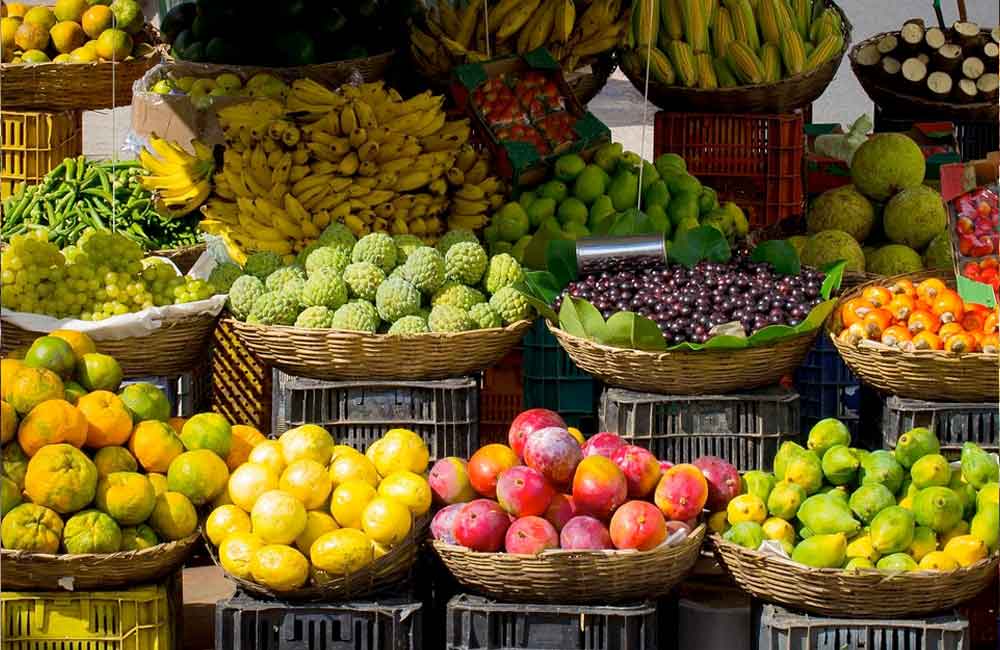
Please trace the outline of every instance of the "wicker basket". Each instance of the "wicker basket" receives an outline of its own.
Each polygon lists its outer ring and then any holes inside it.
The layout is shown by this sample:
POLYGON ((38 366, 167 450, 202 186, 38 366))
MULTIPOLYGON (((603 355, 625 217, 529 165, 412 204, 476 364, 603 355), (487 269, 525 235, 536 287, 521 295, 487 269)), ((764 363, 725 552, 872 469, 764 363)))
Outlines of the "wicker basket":
POLYGON ((739 349, 651 352, 606 346, 574 336, 547 322, 549 329, 576 365, 610 385, 638 391, 676 395, 694 395, 719 394, 778 383, 783 376, 792 374, 802 362, 812 346, 817 330, 811 331, 768 345, 739 349))
POLYGON ((595 61, 591 63, 589 72, 576 71, 567 75, 565 74, 567 83, 580 103, 585 107, 604 89, 611 75, 617 66, 617 61, 613 53, 609 52, 598 57, 595 61))
POLYGON ((181 274, 186 274, 190 270, 200 257, 206 251, 206 245, 204 243, 172 249, 165 249, 150 251, 147 255, 167 258, 177 267, 181 274))
POLYGON ((193 534, 183 539, 161 544, 142 550, 100 554, 57 555, 4 549, 0 550, 0 573, 3 577, 3 589, 8 590, 27 590, 60 591, 66 589, 79 591, 102 590, 145 583, 154 582, 170 574, 183 565, 199 540, 199 534, 193 534), (72 578, 72 584, 61 584, 63 578, 72 578))
MULTIPOLYGON (((205 358, 217 317, 205 314, 164 321, 161 327, 144 336, 115 340, 99 340, 95 342, 99 351, 115 358, 126 377, 149 376, 175 376, 188 372, 199 365, 205 358)), ((3 320, 2 351, 8 353, 15 348, 29 346, 35 339, 45 333, 26 330, 3 320)))
MULTIPOLYGON (((904 397, 932 401, 983 402, 996 402, 1000 372, 1000 356, 981 353, 960 354, 942 351, 906 351, 890 348, 854 347, 838 340, 837 335, 843 328, 838 307, 828 322, 828 335, 851 371, 863 381, 881 391, 904 397)), ((858 297, 867 287, 888 284, 897 279, 906 278, 915 282, 934 277, 941 277, 951 288, 955 286, 954 277, 939 270, 884 278, 857 286, 842 296, 842 302, 858 297)))
MULTIPOLYGON (((140 58, 117 62, 20 64, 0 64, 0 85, 3 89, 3 104, 5 109, 38 110, 47 111, 107 109, 131 104, 133 84, 161 60, 166 48, 158 44, 149 55, 140 58)), ((145 37, 147 42, 160 43, 159 33, 147 24, 145 37)))
POLYGON ((384 80, 395 55, 395 49, 372 56, 303 66, 281 67, 250 66, 191 62, 165 57, 165 71, 172 72, 177 76, 215 77, 223 73, 234 73, 246 80, 259 73, 266 73, 289 82, 301 78, 308 78, 332 87, 336 87, 349 82, 370 82, 384 80))
POLYGON ((681 543, 648 551, 581 551, 553 550, 534 556, 503 553, 474 552, 465 547, 438 541, 433 541, 433 547, 445 565, 460 584, 496 600, 577 604, 623 602, 658 598, 666 594, 687 575, 697 561, 707 526, 701 524, 681 543))
POLYGON ((342 330, 307 329, 283 326, 255 326, 232 319, 226 319, 242 343, 263 362, 293 375, 325 380, 384 379, 413 380, 429 380, 463 376, 492 366, 519 342, 531 325, 531 321, 523 320, 503 328, 481 329, 455 333, 429 333, 406 336, 393 336, 342 330))
MULTIPOLYGON (((313 569, 308 585, 292 591, 275 591, 255 582, 234 576, 226 571, 226 576, 245 592, 264 598, 298 602, 327 602, 339 600, 356 600, 365 598, 405 580, 409 576, 422 542, 426 536, 430 517, 425 515, 416 520, 406 538, 364 569, 347 576, 335 576, 313 569)), ((217 551, 206 537, 205 544, 214 563, 225 571, 219 561, 217 551)))
MULTIPOLYGON (((661 84, 651 74, 648 87, 650 101, 662 109, 670 111, 705 112, 712 113, 738 111, 744 113, 787 113, 808 106, 818 98, 832 81, 850 43, 852 26, 844 11, 833 1, 825 3, 841 15, 844 46, 838 54, 819 67, 795 76, 771 83, 707 90, 676 85, 670 86, 661 84)), ((645 68, 637 69, 633 67, 639 58, 619 56, 619 66, 640 94, 644 94, 646 86, 645 68)))
POLYGON ((957 103, 937 101, 887 88, 883 85, 884 81, 877 72, 865 68, 857 63, 857 55, 861 48, 873 43, 890 34, 898 35, 898 32, 884 32, 871 37, 857 44, 850 52, 849 58, 854 73, 866 93, 879 108, 893 113, 905 115, 918 115, 924 119, 942 119, 947 120, 996 122, 998 118, 998 106, 996 102, 957 103))
POLYGON ((823 615, 840 617, 895 618, 924 615, 950 609, 970 599, 990 585, 997 571, 1000 557, 997 553, 973 565, 950 572, 916 571, 890 574, 876 570, 849 572, 838 569, 816 569, 799 564, 788 559, 745 548, 713 535, 711 539, 720 564, 743 590, 762 600, 823 615))

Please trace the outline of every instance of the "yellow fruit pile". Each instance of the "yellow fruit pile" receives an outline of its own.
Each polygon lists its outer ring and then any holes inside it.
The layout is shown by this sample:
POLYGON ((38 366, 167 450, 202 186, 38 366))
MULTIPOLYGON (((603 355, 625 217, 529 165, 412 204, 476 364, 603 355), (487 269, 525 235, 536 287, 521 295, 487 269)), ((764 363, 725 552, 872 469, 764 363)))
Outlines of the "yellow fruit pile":
POLYGON ((312 577, 316 582, 357 572, 391 550, 409 536, 415 518, 427 513, 431 504, 431 490, 424 476, 429 461, 428 449, 418 434, 404 429, 392 429, 362 453, 346 445, 337 445, 327 430, 315 425, 304 425, 284 433, 280 438, 255 445, 244 462, 230 475, 224 499, 230 502, 216 507, 205 522, 205 533, 218 548, 220 563, 231 575, 258 583, 276 591, 288 591, 300 588, 312 577))

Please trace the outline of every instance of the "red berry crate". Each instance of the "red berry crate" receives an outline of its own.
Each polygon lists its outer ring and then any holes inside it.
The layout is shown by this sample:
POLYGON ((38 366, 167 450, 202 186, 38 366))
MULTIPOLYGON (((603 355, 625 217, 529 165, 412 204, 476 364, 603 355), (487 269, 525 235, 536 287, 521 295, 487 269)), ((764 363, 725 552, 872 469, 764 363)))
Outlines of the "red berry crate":
POLYGON ((805 201, 803 160, 805 139, 803 114, 729 114, 689 113, 661 111, 656 114, 654 132, 654 152, 657 157, 665 153, 674 153, 684 157, 689 172, 699 178, 702 183, 715 189, 721 201, 733 201, 745 211, 751 228, 762 228, 803 213, 805 201))
POLYGON ((511 422, 523 409, 524 398, 523 393, 523 351, 519 348, 514 348, 493 367, 487 369, 483 374, 483 385, 480 394, 480 446, 495 443, 507 444, 509 427, 511 422))

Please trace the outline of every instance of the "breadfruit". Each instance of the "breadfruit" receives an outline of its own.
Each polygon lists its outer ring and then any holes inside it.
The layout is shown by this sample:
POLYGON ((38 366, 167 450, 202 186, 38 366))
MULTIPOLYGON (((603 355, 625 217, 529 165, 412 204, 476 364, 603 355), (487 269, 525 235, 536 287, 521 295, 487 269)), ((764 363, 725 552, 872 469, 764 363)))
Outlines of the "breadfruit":
POLYGON ((827 191, 817 197, 810 207, 807 217, 807 231, 812 234, 828 230, 840 230, 848 233, 858 241, 863 242, 870 234, 875 218, 874 208, 869 200, 852 185, 848 185, 827 191))
POLYGON ((918 186, 923 182, 926 169, 926 164, 923 153, 913 140, 904 135, 896 133, 882 133, 874 136, 861 145, 856 152, 851 164, 852 181, 859 191, 871 199, 877 201, 885 201, 902 190, 918 186))

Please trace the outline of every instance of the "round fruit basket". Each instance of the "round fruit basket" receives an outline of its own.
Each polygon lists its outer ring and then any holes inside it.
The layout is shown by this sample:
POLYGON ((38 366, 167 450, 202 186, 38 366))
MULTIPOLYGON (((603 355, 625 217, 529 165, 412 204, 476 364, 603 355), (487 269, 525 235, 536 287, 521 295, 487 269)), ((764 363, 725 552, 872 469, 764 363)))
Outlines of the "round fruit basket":
POLYGON ((143 550, 100 554, 59 555, 4 549, 0 550, 0 571, 5 589, 57 591, 67 590, 101 590, 156 581, 168 575, 183 565, 200 539, 196 533, 179 540, 159 544, 143 550))
POLYGON ((465 547, 434 540, 433 547, 447 568, 462 585, 495 599, 534 602, 587 603, 621 602, 655 598, 666 594, 687 575, 699 557, 707 526, 701 524, 678 544, 659 547, 650 551, 618 550, 595 551, 551 550, 534 556, 517 554, 476 552, 465 547))
POLYGON ((322 380, 379 379, 428 380, 462 376, 490 367, 516 345, 531 326, 531 321, 523 320, 502 328, 483 329, 452 333, 426 333, 402 336, 377 334, 343 330, 308 329, 283 326, 257 326, 231 319, 225 319, 242 343, 256 356, 266 363, 291 374, 322 380))
MULTIPOLYGON (((732 111, 732 106, 745 113, 788 113, 809 105, 821 95, 832 81, 850 44, 852 26, 843 10, 835 2, 827 2, 825 6, 833 8, 841 18, 844 45, 841 50, 829 60, 816 68, 776 82, 725 88, 708 89, 692 88, 679 85, 664 85, 651 75, 648 84, 649 98, 652 103, 665 110, 715 113, 732 111)), ((637 90, 643 95, 646 87, 646 72, 643 57, 623 53, 619 55, 619 66, 637 90)))
POLYGON ((175 265, 181 274, 187 274, 201 256, 206 251, 206 245, 204 243, 172 249, 165 249, 150 251, 148 256, 163 257, 167 259, 175 265))
POLYGON ((772 344, 736 349, 701 350, 697 351, 682 350, 651 352, 607 346, 571 334, 547 322, 548 328, 576 365, 610 385, 638 391, 679 395, 693 395, 716 394, 778 383, 783 376, 792 374, 806 357, 819 330, 814 330, 783 339, 772 344))
POLYGON ((718 561, 741 588, 757 598, 823 615, 842 617, 846 611, 855 617, 894 618, 922 615, 949 609, 973 597, 987 587, 996 575, 1000 558, 997 553, 972 565, 949 572, 915 571, 891 574, 877 570, 846 571, 838 569, 818 569, 805 566, 785 558, 745 548, 713 535, 711 539, 714 544, 718 561))
MULTIPOLYGON (((422 542, 426 536, 430 518, 425 515, 415 519, 407 537, 362 570, 346 576, 335 576, 313 569, 311 573, 309 584, 293 591, 276 591, 250 580, 234 576, 226 570, 226 576, 246 592, 266 598, 288 601, 324 601, 357 599, 364 598, 400 582, 408 577, 422 542)), ((217 550, 205 537, 205 544, 214 563, 225 571, 219 560, 217 550)))
POLYGON ((940 277, 951 288, 955 287, 954 275, 938 272, 923 272, 885 278, 859 285, 842 295, 840 303, 827 323, 826 332, 851 371, 866 383, 881 391, 909 398, 934 401, 995 402, 997 398, 997 379, 1000 374, 1000 355, 983 353, 958 353, 934 350, 921 350, 905 351, 897 348, 869 346, 858 347, 837 339, 844 326, 840 316, 842 303, 859 296, 869 287, 890 284, 895 280, 908 279, 915 283, 933 277, 940 277))

